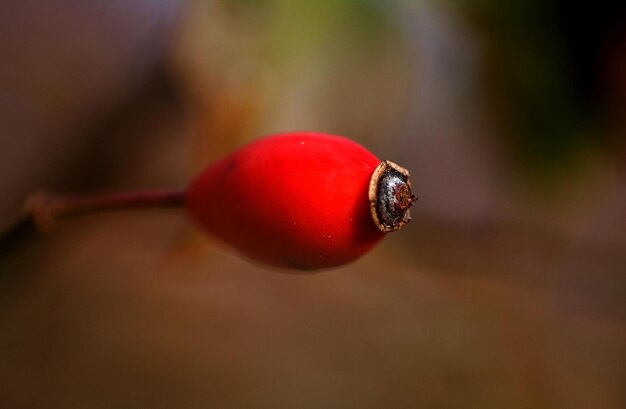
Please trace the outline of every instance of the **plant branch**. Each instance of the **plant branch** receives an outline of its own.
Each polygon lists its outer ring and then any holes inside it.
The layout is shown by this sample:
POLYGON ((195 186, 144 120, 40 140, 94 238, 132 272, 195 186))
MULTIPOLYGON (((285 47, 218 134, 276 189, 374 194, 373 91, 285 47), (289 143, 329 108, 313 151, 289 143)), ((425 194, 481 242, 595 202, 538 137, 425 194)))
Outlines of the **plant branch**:
POLYGON ((11 227, 0 235, 0 255, 14 247, 17 243, 38 232, 44 232, 50 229, 56 222, 66 219, 84 215, 123 210, 171 207, 180 207, 184 205, 185 190, 180 189, 157 190, 93 195, 76 196, 45 194, 38 194, 28 199, 26 203, 23 216, 11 227))

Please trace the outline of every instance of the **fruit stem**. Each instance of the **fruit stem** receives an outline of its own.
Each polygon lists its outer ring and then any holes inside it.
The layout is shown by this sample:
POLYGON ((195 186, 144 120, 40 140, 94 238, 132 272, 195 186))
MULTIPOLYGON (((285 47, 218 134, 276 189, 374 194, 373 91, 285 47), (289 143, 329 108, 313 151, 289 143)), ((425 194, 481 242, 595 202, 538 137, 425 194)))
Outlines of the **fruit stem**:
POLYGON ((185 191, 181 189, 164 189, 156 190, 78 196, 68 196, 45 194, 36 195, 27 200, 25 207, 26 216, 31 218, 36 227, 40 230, 47 230, 57 221, 77 216, 105 212, 133 209, 173 207, 180 207, 184 204, 185 191))
POLYGON ((144 191, 91 195, 64 195, 40 194, 33 196, 26 202, 23 215, 11 226, 6 230, 0 233, 0 260, 23 243, 38 236, 38 233, 44 232, 50 229, 54 223, 60 220, 83 215, 114 211, 135 209, 180 207, 184 205, 186 191, 182 189, 163 189, 144 191))

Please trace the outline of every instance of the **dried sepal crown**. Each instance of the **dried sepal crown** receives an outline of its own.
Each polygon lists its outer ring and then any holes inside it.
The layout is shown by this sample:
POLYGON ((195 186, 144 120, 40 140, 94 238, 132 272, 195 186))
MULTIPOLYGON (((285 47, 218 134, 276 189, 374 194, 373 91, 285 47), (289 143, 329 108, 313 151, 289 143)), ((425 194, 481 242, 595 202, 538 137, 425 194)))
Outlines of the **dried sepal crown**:
POLYGON ((375 169, 370 180, 368 195, 369 197, 371 214, 375 224, 382 232, 392 232, 398 230, 408 223, 411 219, 410 212, 410 208, 417 199, 412 191, 408 170, 391 161, 383 160, 375 169))

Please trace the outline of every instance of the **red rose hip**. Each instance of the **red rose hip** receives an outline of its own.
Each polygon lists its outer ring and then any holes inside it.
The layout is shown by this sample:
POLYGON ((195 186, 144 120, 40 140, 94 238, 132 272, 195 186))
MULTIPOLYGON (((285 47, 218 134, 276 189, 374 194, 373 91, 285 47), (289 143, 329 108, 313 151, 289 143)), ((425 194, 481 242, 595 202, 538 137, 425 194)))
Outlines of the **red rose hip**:
POLYGON ((221 160, 210 166, 191 182, 186 191, 185 204, 190 214, 207 231, 251 259, 277 267, 302 270, 313 270, 337 266, 353 261, 371 249, 387 232, 397 230, 410 220, 409 209, 414 199, 406 170, 389 161, 382 162, 362 146, 344 137, 312 132, 297 132, 270 136, 253 141, 221 160))
POLYGON ((10 250, 17 239, 24 236, 24 232, 49 230, 57 221, 72 217, 109 211, 183 206, 205 230, 251 259, 277 267, 302 270, 314 270, 342 265, 354 260, 367 252, 388 232, 395 231, 410 221, 409 209, 416 199, 411 190, 408 171, 390 161, 379 161, 374 155, 358 144, 344 137, 312 132, 298 132, 271 136, 256 140, 207 168, 184 189, 166 189, 71 196, 38 194, 26 202, 24 215, 13 226, 0 236, 0 252, 10 250))

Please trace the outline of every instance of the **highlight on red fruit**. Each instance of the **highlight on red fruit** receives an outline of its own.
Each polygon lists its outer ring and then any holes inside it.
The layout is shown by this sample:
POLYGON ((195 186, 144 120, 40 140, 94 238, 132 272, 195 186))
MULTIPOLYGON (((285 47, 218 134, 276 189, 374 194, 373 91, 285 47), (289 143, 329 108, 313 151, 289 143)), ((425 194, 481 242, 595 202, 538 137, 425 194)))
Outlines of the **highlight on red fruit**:
POLYGON ((344 137, 315 132, 295 132, 268 136, 251 142, 205 169, 187 187, 184 200, 187 210, 202 228, 240 253, 253 260, 276 267, 301 270, 317 270, 346 264, 365 254, 381 240, 386 232, 397 230, 410 221, 409 209, 415 200, 406 170, 393 162, 380 160, 361 145, 344 137))

